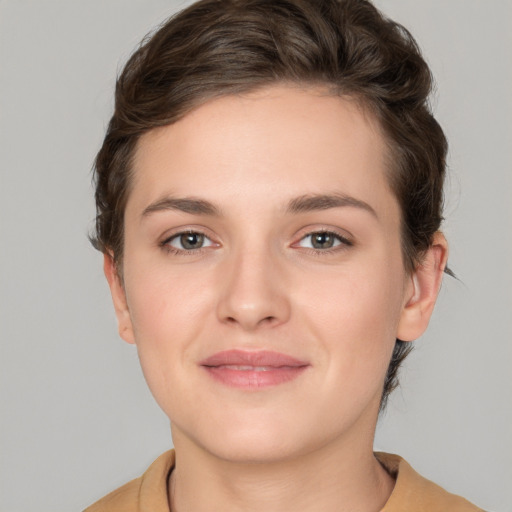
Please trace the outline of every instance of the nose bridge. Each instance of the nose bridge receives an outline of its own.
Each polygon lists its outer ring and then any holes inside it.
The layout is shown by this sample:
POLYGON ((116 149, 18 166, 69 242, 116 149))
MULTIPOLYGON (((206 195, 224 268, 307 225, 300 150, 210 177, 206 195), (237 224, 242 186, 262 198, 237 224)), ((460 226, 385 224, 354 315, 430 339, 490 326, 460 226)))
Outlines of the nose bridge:
POLYGON ((244 244, 237 248, 224 263, 225 267, 221 281, 221 290, 218 306, 218 316, 220 321, 237 324, 248 331, 262 325, 276 325, 286 321, 289 317, 290 311, 290 306, 283 283, 283 273, 280 267, 278 255, 273 253, 270 247, 261 241, 256 244, 244 244))

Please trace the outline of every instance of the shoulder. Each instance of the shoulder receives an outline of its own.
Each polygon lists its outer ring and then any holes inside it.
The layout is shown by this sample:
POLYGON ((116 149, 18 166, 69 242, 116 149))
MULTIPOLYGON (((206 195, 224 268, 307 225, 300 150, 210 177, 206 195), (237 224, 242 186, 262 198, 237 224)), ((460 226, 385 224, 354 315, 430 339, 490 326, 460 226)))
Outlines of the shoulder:
POLYGON ((138 503, 138 499, 142 477, 140 477, 131 481, 119 488, 113 491, 89 507, 84 510, 84 512, 112 512, 116 511, 133 512, 139 510, 138 503))
POLYGON ((448 492, 438 485, 420 475, 400 456, 379 452, 375 454, 380 463, 384 466, 386 470, 396 478, 395 487, 388 501, 381 512, 444 512, 448 510, 452 512, 483 512, 483 510, 461 497, 448 492))
POLYGON ((153 462, 142 476, 131 481, 110 493, 89 507, 84 510, 84 512, 136 512, 144 510, 150 510, 153 512, 168 512, 167 487, 167 482, 168 476, 174 465, 174 450, 170 450, 162 455, 153 462))

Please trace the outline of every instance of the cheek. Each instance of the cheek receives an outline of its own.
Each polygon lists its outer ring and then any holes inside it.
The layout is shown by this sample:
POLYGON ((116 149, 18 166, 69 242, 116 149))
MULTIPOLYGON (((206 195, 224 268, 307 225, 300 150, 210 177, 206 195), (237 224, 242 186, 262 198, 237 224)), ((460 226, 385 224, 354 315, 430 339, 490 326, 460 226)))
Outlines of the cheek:
POLYGON ((213 311, 211 294, 212 286, 204 286, 204 276, 192 279, 188 275, 185 279, 177 273, 173 275, 158 267, 146 267, 144 273, 132 276, 126 275, 127 299, 139 357, 143 372, 150 388, 158 403, 167 411, 167 402, 174 394, 167 391, 176 387, 176 383, 185 378, 190 365, 195 359, 197 344, 205 325, 205 317, 213 311), (202 279, 203 286, 198 285, 202 279))
MULTIPOLYGON (((304 274, 301 280, 299 293, 301 298, 302 308, 309 311, 312 318, 317 318, 324 329, 333 332, 351 332, 360 334, 369 333, 386 337, 395 330, 400 315, 403 297, 403 284, 404 276, 402 268, 398 264, 375 261, 367 264, 363 263, 312 274, 304 274)), ((360 336, 351 337, 356 343, 360 336)))
POLYGON ((403 278, 403 271, 400 265, 374 261, 372 265, 363 265, 327 275, 316 275, 314 282, 306 283, 300 292, 302 317, 307 325, 307 330, 317 335, 319 344, 324 353, 329 354, 328 366, 331 383, 337 382, 341 379, 348 390, 360 393, 363 385, 370 390, 379 387, 385 375, 396 339, 396 333, 401 311, 403 296, 401 288, 398 284, 403 278))
POLYGON ((174 267, 163 261, 154 262, 138 258, 143 261, 134 260, 131 266, 136 271, 129 273, 130 267, 127 263, 126 283, 127 299, 130 313, 137 339, 142 343, 160 344, 174 344, 183 338, 187 338, 202 325, 199 320, 204 314, 205 309, 211 308, 213 286, 209 282, 209 274, 207 270, 200 270, 188 271, 178 265, 174 267))

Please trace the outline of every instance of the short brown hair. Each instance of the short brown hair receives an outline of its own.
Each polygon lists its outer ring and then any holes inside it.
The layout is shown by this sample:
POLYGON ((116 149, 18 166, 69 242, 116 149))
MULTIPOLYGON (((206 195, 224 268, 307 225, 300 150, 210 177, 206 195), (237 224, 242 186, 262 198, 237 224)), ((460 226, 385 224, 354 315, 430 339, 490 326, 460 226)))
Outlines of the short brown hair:
MULTIPOLYGON (((411 272, 421 261, 442 221, 443 188, 447 143, 442 130, 432 115, 428 101, 432 86, 432 76, 413 38, 405 28, 382 15, 368 0, 201 0, 169 19, 152 35, 146 38, 128 61, 117 81, 114 111, 102 146, 95 161, 96 198, 96 234, 90 238, 97 249, 112 253, 117 265, 121 265, 123 250, 123 218, 132 180, 132 160, 139 136, 154 128, 174 123, 200 104, 212 98, 245 92, 278 82, 327 86, 334 94, 354 97, 378 119, 388 143, 390 160, 389 181, 401 207, 403 256, 406 269, 411 272)), ((411 345, 397 340, 384 386, 382 406, 397 383, 397 368, 410 350, 411 345)))

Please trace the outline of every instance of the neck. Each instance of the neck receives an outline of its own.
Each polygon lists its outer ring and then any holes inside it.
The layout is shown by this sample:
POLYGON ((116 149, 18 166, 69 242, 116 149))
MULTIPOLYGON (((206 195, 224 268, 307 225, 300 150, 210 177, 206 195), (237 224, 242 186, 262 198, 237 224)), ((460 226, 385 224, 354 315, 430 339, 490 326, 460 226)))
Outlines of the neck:
POLYGON ((223 460, 199 447, 180 432, 173 429, 173 436, 176 452, 176 465, 169 480, 169 497, 172 512, 210 512, 212 508, 226 512, 247 512, 269 510, 277 512, 293 510, 299 512, 340 512, 356 510, 367 512, 376 512, 381 510, 392 491, 394 482, 373 455, 372 440, 362 450, 361 439, 338 440, 319 449, 282 460, 265 463, 242 463, 223 460))

